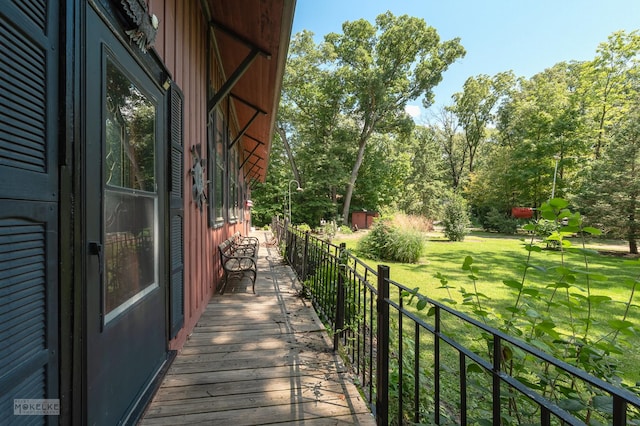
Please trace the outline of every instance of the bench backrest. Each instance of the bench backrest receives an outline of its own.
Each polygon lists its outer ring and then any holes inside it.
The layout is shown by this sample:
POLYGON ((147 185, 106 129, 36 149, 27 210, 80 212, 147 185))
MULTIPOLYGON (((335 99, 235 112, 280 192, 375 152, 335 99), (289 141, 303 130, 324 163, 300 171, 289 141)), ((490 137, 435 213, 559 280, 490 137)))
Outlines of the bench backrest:
POLYGON ((230 253, 228 253, 232 248, 232 241, 231 239, 227 239, 222 243, 218 245, 218 248, 221 255, 227 255, 230 253))

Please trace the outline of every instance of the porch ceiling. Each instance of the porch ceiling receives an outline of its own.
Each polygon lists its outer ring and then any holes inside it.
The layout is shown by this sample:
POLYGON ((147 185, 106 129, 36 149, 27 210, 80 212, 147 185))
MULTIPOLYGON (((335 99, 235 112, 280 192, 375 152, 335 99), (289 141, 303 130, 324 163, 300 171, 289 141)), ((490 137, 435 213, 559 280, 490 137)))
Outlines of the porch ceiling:
POLYGON ((281 86, 291 34, 295 5, 295 0, 207 0, 211 14, 211 26, 215 34, 225 76, 228 80, 248 56, 253 48, 261 52, 242 75, 230 91, 230 98, 236 111, 241 131, 251 122, 240 142, 244 153, 243 158, 249 157, 243 167, 245 176, 250 180, 264 181, 266 174, 271 144, 280 96, 281 86), (258 110, 259 111, 252 123, 251 121, 258 110))

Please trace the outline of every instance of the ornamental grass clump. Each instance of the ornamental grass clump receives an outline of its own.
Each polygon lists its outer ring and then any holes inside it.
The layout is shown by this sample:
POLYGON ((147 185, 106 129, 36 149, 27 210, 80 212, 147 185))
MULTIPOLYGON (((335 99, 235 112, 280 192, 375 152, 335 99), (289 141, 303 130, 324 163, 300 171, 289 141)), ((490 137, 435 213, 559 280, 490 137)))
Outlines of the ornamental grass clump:
POLYGON ((381 219, 374 222, 372 230, 358 243, 357 250, 363 256, 373 259, 385 261, 395 261, 405 263, 417 263, 424 251, 424 247, 426 240, 421 232, 411 228, 406 228, 402 229, 395 226, 389 220, 381 219))

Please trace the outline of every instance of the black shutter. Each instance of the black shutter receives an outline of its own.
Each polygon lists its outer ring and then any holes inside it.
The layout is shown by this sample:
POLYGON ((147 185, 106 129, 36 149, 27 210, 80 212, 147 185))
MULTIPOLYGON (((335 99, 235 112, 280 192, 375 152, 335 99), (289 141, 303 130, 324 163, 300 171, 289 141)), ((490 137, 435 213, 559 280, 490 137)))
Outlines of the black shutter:
POLYGON ((58 417, 14 416, 14 399, 58 399, 59 395, 58 331, 59 327, 58 280, 59 247, 58 196, 58 105, 59 6, 57 0, 5 1, 0 2, 0 367, 0 422, 57 423, 58 417))
POLYGON ((170 290, 170 337, 174 338, 184 323, 184 243, 183 238, 184 208, 183 204, 184 176, 183 164, 184 159, 183 136, 183 97, 182 93, 176 84, 172 83, 170 94, 170 162, 169 166, 170 174, 169 178, 170 202, 170 264, 171 273, 169 286, 170 290))

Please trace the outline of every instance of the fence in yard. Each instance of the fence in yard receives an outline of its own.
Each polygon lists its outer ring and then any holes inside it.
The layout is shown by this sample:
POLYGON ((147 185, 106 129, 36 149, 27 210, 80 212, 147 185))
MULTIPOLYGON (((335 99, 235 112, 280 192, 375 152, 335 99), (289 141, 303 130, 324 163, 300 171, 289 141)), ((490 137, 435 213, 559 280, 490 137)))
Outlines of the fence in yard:
POLYGON ((347 360, 353 374, 379 425, 394 424, 486 424, 501 425, 524 424, 559 425, 609 424, 616 425, 640 424, 640 398, 628 390, 609 384, 518 339, 503 333, 441 303, 423 296, 419 297, 420 309, 413 289, 389 279, 389 267, 381 265, 373 269, 347 251, 344 246, 337 246, 279 221, 273 221, 272 228, 286 259, 296 272, 321 319, 333 331, 334 347, 347 360))

